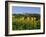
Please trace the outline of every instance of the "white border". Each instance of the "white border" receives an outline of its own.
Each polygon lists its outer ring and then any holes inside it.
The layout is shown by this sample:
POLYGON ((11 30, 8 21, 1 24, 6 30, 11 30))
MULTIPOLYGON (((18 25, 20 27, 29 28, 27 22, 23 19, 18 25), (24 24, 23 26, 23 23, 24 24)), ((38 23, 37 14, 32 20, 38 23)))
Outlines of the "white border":
POLYGON ((20 34, 31 33, 40 33, 38 32, 42 33, 43 31, 43 5, 41 5, 31 4, 19 3, 9 3, 8 5, 9 9, 8 7, 9 13, 9 34, 20 34), (12 6, 18 6, 29 7, 40 7, 41 9, 40 13, 41 15, 41 26, 40 30, 19 30, 21 31, 18 30, 12 31, 12 6))

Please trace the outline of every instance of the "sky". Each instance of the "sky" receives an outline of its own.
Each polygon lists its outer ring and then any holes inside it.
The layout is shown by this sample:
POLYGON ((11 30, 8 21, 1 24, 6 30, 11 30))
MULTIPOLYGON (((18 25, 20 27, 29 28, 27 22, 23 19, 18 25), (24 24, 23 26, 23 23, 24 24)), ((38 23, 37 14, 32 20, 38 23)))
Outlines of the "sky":
POLYGON ((17 6, 13 6, 12 9, 12 13, 15 14, 20 14, 29 13, 36 14, 40 14, 40 7, 27 7, 17 6))

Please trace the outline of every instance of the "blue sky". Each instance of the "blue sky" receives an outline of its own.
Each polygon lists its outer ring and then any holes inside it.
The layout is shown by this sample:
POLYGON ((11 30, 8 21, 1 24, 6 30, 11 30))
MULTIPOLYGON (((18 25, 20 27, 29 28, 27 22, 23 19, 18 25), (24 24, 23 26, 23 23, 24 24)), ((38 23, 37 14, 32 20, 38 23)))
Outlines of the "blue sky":
POLYGON ((13 6, 12 9, 12 13, 15 14, 19 14, 30 13, 36 14, 40 14, 40 7, 25 7, 17 6, 13 6))

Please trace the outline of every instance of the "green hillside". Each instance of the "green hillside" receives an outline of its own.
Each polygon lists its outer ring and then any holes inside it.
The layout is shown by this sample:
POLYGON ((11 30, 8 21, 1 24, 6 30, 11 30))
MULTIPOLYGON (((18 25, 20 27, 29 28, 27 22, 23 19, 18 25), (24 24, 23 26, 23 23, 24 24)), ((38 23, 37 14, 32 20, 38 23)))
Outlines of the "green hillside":
POLYGON ((29 30, 36 29, 40 29, 40 14, 12 14, 12 29, 15 30, 29 30))

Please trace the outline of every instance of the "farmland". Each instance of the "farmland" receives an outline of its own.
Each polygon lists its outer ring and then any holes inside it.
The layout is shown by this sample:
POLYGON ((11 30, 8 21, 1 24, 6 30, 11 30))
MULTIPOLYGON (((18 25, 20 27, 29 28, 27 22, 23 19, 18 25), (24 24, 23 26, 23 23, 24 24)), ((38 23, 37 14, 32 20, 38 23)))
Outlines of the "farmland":
POLYGON ((40 14, 12 14, 12 29, 15 30, 29 30, 40 29, 40 14))

